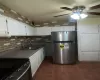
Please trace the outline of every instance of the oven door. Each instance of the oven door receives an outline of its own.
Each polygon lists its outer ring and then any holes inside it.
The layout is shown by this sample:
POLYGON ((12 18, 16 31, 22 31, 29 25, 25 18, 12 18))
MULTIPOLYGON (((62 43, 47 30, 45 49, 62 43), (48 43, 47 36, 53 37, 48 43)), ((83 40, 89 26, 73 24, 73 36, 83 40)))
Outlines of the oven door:
POLYGON ((31 70, 30 63, 29 61, 27 62, 23 65, 11 75, 7 78, 4 80, 32 80, 31 70))

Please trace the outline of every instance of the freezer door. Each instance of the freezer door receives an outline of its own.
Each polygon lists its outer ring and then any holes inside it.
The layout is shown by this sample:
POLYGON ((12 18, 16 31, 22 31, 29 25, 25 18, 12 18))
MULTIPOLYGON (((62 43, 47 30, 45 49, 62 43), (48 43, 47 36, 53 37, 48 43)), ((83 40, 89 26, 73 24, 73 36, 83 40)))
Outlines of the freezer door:
POLYGON ((75 41, 76 39, 76 31, 62 31, 58 32, 53 32, 51 33, 52 37, 52 41, 75 41))
POLYGON ((76 46, 75 48, 75 43, 54 43, 53 50, 54 48, 53 53, 53 61, 54 63, 63 64, 70 64, 76 62, 76 48, 75 50, 76 46))

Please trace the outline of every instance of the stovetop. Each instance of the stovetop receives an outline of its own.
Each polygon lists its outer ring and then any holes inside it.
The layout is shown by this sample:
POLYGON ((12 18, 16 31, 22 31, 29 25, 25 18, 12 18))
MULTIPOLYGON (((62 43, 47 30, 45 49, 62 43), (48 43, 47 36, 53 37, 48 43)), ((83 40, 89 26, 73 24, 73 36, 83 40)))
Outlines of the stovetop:
POLYGON ((26 62, 29 60, 27 59, 14 59, 16 58, 12 59, 6 59, 8 58, 4 59, 6 58, 2 59, 4 58, 0 59, 0 80, 4 80, 15 71, 20 67, 26 62))

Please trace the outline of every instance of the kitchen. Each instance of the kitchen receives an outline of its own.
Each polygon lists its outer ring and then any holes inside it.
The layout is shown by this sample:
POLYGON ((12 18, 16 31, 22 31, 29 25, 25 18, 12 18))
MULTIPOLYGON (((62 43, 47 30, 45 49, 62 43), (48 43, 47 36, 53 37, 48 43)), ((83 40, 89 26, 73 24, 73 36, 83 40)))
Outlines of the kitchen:
MULTIPOLYGON (((99 16, 100 14, 100 1, 98 0, 87 0, 89 1, 83 0, 82 1, 76 0, 24 0, 0 0, 0 80, 73 80, 71 79, 80 80, 100 80, 100 68, 99 70, 100 64, 100 20, 99 16), (62 61, 67 61, 62 59, 62 54, 60 57, 62 62, 58 61, 58 57, 59 52, 56 53, 57 49, 55 43, 58 43, 61 42, 60 48, 62 52, 60 53, 63 53, 64 47, 66 45, 61 45, 65 43, 71 44, 71 45, 75 43, 75 48, 71 49, 70 55, 71 53, 70 62, 72 58, 72 52, 74 55, 73 60, 74 64, 69 63, 69 60, 68 62, 64 62, 62 61), (76 33, 75 42, 69 41, 55 41, 57 35, 53 38, 55 38, 53 42, 52 36, 52 32, 59 32, 65 35, 66 34, 70 34, 70 32, 74 32, 75 31, 76 33), (82 13, 84 13, 85 17, 81 16, 82 13), (51 51, 55 50, 55 52, 54 53, 51 51), (55 55, 55 58, 51 56, 55 55), (77 17, 72 17, 76 15, 77 17), (78 17, 77 14, 76 13, 78 13, 78 17), (77 18, 78 20, 75 19, 77 18), (76 51, 73 50, 75 49, 76 51)), ((71 47, 69 46, 70 47, 65 47, 67 48, 71 47)))

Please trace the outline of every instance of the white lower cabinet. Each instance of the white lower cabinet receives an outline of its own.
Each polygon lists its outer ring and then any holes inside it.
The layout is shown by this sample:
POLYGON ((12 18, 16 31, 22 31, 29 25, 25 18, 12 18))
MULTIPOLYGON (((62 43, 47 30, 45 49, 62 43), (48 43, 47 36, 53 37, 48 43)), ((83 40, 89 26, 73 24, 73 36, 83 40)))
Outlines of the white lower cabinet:
POLYGON ((45 49, 41 48, 28 59, 30 59, 31 67, 32 76, 34 76, 35 73, 44 59, 44 55, 45 57, 44 52, 44 50, 45 49))
POLYGON ((38 59, 37 54, 34 54, 34 55, 30 57, 31 68, 32 76, 34 75, 37 69, 38 65, 38 59))

